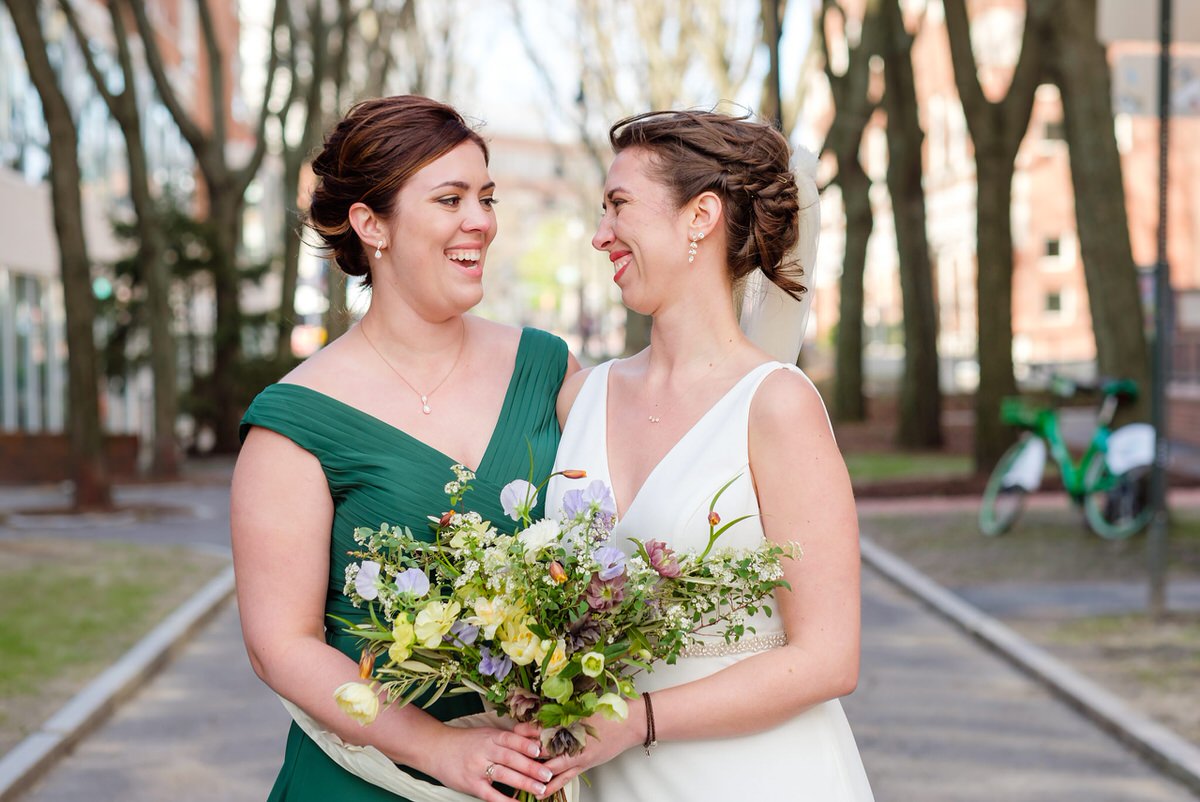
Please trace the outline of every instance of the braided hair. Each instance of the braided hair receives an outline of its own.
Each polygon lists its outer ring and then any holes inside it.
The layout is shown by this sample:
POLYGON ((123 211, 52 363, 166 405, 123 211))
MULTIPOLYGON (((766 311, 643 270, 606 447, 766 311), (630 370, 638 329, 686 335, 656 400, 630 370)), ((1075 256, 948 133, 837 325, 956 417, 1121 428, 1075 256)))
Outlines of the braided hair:
POLYGON ((634 147, 649 151, 655 178, 670 189, 677 209, 702 193, 710 191, 719 196, 723 204, 728 247, 727 260, 732 280, 736 282, 758 269, 783 290, 798 299, 807 291, 800 281, 804 273, 798 261, 790 256, 798 239, 799 202, 797 184, 790 166, 791 149, 784 136, 771 126, 742 117, 702 111, 660 111, 640 114, 621 120, 610 129, 609 138, 615 153, 634 147))

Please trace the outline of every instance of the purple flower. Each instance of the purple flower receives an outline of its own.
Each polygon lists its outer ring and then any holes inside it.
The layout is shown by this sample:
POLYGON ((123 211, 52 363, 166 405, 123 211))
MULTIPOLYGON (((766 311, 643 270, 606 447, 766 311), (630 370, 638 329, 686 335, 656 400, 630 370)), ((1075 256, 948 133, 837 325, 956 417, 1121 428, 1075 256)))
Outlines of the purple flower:
POLYGON ((593 553, 593 557, 599 565, 598 575, 601 580, 609 581, 624 573, 625 569, 625 554, 620 550, 610 546, 602 546, 593 553))
POLYGON ((501 503, 505 513, 515 521, 529 516, 538 499, 537 488, 527 481, 518 479, 510 482, 502 489, 500 496, 501 503))
POLYGON ((664 542, 657 540, 649 540, 644 545, 651 567, 661 576, 665 578, 674 578, 680 576, 681 569, 673 551, 664 542))
POLYGON ((590 608, 597 611, 604 611, 614 608, 624 600, 624 588, 627 578, 622 574, 609 581, 602 580, 598 574, 594 574, 585 592, 587 603, 590 608))
POLYGON ((479 632, 479 628, 460 620, 456 620, 452 625, 449 633, 444 636, 442 641, 456 645, 465 646, 472 644, 477 638, 479 632))
POLYGON ((602 480, 592 480, 586 488, 569 490, 564 494, 562 508, 563 514, 567 520, 576 519, 582 514, 596 519, 596 522, 606 529, 611 528, 616 515, 615 501, 608 486, 602 480))
POLYGON ((429 580, 425 573, 415 568, 410 568, 397 576, 395 584, 398 592, 411 594, 413 598, 421 598, 428 593, 430 586, 429 580))
POLYGON ((542 705, 541 696, 527 689, 519 687, 511 688, 505 701, 505 706, 513 719, 519 722, 526 722, 534 720, 542 705))
POLYGON ((360 569, 355 577, 355 590, 362 599, 370 601, 378 597, 378 592, 376 583, 380 575, 381 564, 375 561, 365 560, 361 563, 360 569))
POLYGON ((481 647, 481 659, 478 665, 478 669, 481 674, 494 677, 498 680, 503 680, 512 669, 512 661, 506 654, 493 655, 487 647, 481 647))

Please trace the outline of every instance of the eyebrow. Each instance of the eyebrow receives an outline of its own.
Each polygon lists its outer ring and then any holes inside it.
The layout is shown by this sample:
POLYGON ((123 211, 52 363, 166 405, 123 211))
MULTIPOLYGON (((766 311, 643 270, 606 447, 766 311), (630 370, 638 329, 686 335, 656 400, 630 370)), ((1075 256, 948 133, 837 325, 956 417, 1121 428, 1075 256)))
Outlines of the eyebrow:
POLYGON ((612 200, 614 194, 620 192, 628 192, 624 187, 618 186, 609 190, 605 195, 605 199, 612 200))
MULTIPOLYGON (((456 188, 465 191, 471 190, 471 185, 463 181, 454 180, 447 181, 433 187, 430 191, 433 191, 445 188, 456 188)), ((496 185, 494 181, 489 181, 480 188, 480 191, 485 191, 490 189, 494 189, 496 185)))

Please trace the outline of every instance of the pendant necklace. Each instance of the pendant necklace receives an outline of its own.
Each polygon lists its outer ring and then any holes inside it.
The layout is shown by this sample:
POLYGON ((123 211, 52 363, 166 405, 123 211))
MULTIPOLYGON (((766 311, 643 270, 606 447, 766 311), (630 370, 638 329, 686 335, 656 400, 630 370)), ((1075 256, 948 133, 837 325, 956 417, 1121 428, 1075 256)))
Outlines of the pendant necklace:
MULTIPOLYGON (((719 360, 711 365, 709 369, 702 374, 698 379, 690 384, 689 389, 693 389, 709 376, 731 356, 736 347, 729 349, 725 355, 719 360)), ((660 422, 665 414, 673 410, 679 402, 678 398, 664 410, 658 415, 650 414, 646 417, 651 424, 656 424, 660 422)))
POLYGON ((383 354, 375 345, 367 334, 365 327, 360 323, 358 328, 366 342, 379 357, 392 371, 398 377, 420 398, 423 413, 428 416, 432 411, 428 398, 433 395, 446 381, 455 370, 463 353, 467 334, 465 320, 463 320, 463 330, 458 351, 450 369, 434 387, 426 393, 422 392, 404 377, 399 371, 383 354))

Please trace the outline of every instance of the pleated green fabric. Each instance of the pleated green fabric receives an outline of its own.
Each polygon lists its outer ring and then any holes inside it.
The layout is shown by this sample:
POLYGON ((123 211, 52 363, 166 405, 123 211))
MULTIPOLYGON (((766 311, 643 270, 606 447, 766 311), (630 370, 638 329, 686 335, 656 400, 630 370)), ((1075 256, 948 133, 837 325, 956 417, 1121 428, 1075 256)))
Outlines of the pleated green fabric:
MULTIPOLYGON (((354 621, 364 614, 348 603, 342 592, 349 551, 356 547, 351 533, 358 526, 378 527, 382 523, 407 526, 418 537, 432 537, 427 516, 442 513, 448 504, 443 486, 454 478, 450 468, 457 460, 371 415, 314 390, 296 384, 274 384, 258 395, 243 418, 241 429, 243 440, 251 426, 262 426, 287 437, 320 460, 334 502, 326 612, 354 621)), ((463 506, 476 511, 507 532, 515 523, 504 514, 498 496, 509 480, 529 477, 531 447, 535 482, 551 472, 560 434, 554 407, 566 368, 567 350, 564 341, 543 331, 526 328, 521 335, 513 373, 497 424, 463 506)), ((284 763, 269 798, 270 802, 396 802, 402 798, 382 790, 339 768, 294 723, 288 736, 284 763)), ((482 711, 482 705, 474 694, 442 698, 427 710, 442 721, 482 711)), ((327 642, 357 661, 359 651, 356 640, 327 622, 327 642)), ((545 499, 540 499, 534 516, 540 516, 545 499)), ((413 775, 433 781, 415 770, 413 775)))

